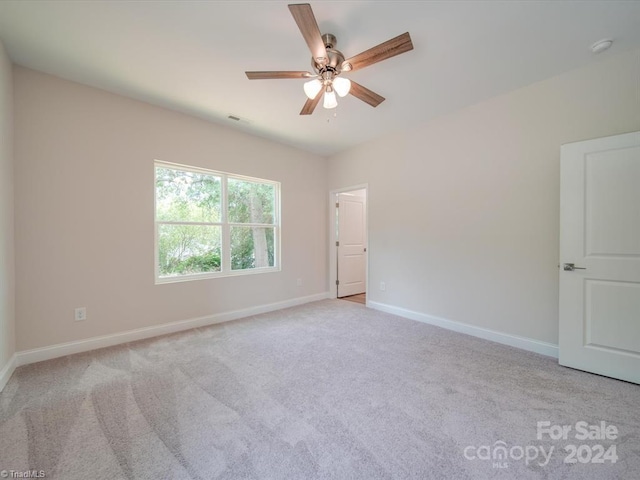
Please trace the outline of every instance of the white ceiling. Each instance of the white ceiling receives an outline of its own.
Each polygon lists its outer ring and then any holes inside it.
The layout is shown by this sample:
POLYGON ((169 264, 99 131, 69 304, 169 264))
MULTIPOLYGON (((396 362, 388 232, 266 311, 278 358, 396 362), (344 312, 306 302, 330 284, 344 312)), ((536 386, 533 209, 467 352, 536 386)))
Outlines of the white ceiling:
POLYGON ((340 100, 337 110, 326 110, 319 106, 311 117, 298 115, 306 99, 302 89, 303 80, 247 80, 245 70, 310 70, 310 53, 284 1, 4 1, 0 1, 0 36, 14 63, 176 110, 327 156, 379 135, 407 128, 491 97, 640 46, 640 1, 316 1, 311 3, 322 33, 333 33, 338 39, 337 48, 349 57, 409 30, 415 50, 346 75, 388 99, 375 109, 352 96, 340 100), (616 41, 608 52, 595 56, 588 48, 594 41, 609 37, 616 41), (230 114, 247 120, 239 123, 227 119, 230 114))

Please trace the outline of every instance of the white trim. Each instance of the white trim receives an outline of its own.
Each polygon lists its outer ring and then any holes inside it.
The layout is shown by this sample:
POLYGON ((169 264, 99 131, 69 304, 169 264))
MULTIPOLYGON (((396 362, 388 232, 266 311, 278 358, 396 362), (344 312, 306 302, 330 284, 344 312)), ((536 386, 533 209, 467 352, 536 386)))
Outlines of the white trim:
POLYGON ((221 313, 132 330, 39 348, 18 352, 15 356, 15 366, 20 366, 46 360, 134 341, 220 323, 291 307, 316 301, 327 299, 330 294, 327 292, 322 293, 244 309, 221 313))
POLYGON ((337 290, 336 286, 337 274, 337 248, 335 244, 336 240, 336 206, 336 194, 365 189, 366 205, 365 217, 366 216, 365 224, 366 232, 365 236, 367 243, 366 268, 366 288, 369 289, 369 260, 370 256, 369 239, 369 212, 370 208, 369 189, 368 183, 356 185, 337 189, 329 191, 329 286, 329 298, 333 299, 337 298, 337 290))
POLYGON ((373 309, 389 313, 413 320, 436 326, 453 331, 465 334, 506 345, 551 357, 558 358, 558 345, 540 341, 533 339, 500 332, 459 322, 421 313, 406 309, 372 301, 367 301, 367 306, 373 309))
POLYGON ((228 277, 279 272, 283 269, 279 267, 274 266, 272 267, 264 267, 235 270, 231 270, 227 272, 207 272, 184 275, 179 275, 162 277, 156 278, 156 285, 161 285, 175 283, 201 280, 205 280, 223 277, 228 277))
POLYGON ((17 366, 17 355, 14 353, 2 370, 0 370, 0 391, 1 393, 11 377, 17 366))

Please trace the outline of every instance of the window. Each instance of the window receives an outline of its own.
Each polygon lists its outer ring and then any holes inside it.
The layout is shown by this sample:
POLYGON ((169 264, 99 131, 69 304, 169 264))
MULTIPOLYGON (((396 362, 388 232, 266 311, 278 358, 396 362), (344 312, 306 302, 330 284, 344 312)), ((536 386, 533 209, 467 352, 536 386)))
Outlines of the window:
POLYGON ((280 206, 279 202, 280 184, 272 181, 235 175, 162 162, 155 162, 155 235, 156 283, 162 283, 240 274, 279 271, 280 206))

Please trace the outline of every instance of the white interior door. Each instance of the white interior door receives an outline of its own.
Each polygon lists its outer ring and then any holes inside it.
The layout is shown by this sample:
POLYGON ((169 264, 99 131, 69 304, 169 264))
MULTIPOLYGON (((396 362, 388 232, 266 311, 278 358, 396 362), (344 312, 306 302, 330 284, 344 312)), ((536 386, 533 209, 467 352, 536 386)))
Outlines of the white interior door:
POLYGON ((561 205, 559 362, 563 365, 640 384, 640 132, 621 135, 564 145, 561 151, 561 205))
POLYGON ((337 199, 338 206, 337 263, 338 297, 342 297, 366 292, 366 197, 362 194, 356 194, 350 192, 338 194, 337 199))

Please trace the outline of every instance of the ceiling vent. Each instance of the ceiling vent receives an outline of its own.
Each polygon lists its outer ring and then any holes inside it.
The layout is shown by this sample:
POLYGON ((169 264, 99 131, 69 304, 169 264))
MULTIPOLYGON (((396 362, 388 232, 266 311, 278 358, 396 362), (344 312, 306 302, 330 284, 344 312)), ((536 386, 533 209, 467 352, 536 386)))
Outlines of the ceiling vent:
POLYGON ((251 122, 248 120, 244 118, 237 116, 238 115, 229 114, 227 118, 235 122, 246 124, 250 124, 251 122))

